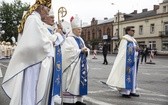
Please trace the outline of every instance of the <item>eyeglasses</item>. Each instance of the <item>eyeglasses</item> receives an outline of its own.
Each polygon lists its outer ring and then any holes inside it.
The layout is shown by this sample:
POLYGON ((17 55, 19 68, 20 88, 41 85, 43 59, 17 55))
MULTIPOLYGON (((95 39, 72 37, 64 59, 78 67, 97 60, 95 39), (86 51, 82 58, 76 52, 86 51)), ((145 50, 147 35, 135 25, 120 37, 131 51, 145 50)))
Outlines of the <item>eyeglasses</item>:
POLYGON ((134 30, 129 30, 134 32, 136 31, 134 30))

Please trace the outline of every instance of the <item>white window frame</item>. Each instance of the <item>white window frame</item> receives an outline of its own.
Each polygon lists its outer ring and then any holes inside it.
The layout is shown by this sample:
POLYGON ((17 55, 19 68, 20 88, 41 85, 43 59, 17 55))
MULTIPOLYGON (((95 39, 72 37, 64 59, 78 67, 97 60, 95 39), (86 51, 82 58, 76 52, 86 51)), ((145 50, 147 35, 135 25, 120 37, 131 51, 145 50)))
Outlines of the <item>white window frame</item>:
POLYGON ((143 25, 140 25, 139 28, 139 35, 143 35, 143 25))

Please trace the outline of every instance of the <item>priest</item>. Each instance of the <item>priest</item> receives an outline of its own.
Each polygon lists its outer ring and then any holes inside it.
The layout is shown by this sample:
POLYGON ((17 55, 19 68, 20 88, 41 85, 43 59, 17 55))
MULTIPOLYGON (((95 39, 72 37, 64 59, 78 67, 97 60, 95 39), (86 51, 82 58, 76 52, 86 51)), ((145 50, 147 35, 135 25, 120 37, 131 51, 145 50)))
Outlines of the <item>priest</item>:
POLYGON ((85 105, 87 104, 83 103, 83 96, 86 95, 87 95, 88 89, 88 72, 87 57, 89 53, 89 49, 86 47, 84 42, 82 38, 81 39, 81 34, 82 30, 80 24, 80 19, 76 16, 77 17, 72 17, 70 21, 71 23, 72 31, 65 40, 65 41, 62 46, 63 62, 62 60, 63 66, 63 88, 62 86, 63 94, 63 99, 64 105, 85 105))
POLYGON ((117 56, 114 62, 114 64, 112 68, 111 72, 108 78, 106 83, 110 86, 115 87, 116 87, 121 94, 123 98, 139 97, 139 94, 136 93, 137 79, 137 66, 138 52, 139 48, 136 40, 133 38, 134 34, 135 31, 133 26, 128 26, 125 31, 126 33, 127 34, 122 37, 119 47, 119 51, 117 56))
POLYGON ((2 85, 3 89, 10 99, 10 105, 49 105, 49 95, 52 73, 53 59, 54 53, 53 44, 57 39, 57 37, 51 37, 50 33, 44 25, 42 21, 42 19, 46 17, 48 14, 49 10, 51 6, 51 0, 36 0, 35 4, 29 8, 27 12, 24 16, 18 29, 19 33, 22 35, 20 39, 12 57, 9 64, 5 75, 3 81, 2 85))

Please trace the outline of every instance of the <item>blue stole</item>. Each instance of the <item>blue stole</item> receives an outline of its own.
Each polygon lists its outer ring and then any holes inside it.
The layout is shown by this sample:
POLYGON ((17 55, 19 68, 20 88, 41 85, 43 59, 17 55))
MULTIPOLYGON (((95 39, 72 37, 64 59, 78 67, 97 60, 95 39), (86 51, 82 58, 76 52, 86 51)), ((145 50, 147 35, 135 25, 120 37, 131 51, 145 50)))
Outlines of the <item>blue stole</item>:
MULTIPOLYGON (((82 51, 79 56, 80 60, 80 84, 79 93, 80 97, 82 95, 87 95, 88 86, 88 82, 86 81, 88 81, 87 76, 88 72, 87 74, 87 61, 86 56, 82 51)), ((80 38, 74 37, 79 47, 79 49, 82 49, 84 47, 84 43, 79 39, 80 38)))
POLYGON ((135 51, 133 42, 127 41, 126 57, 126 72, 125 81, 126 85, 125 83, 126 89, 133 89, 133 73, 135 62, 134 57, 135 51))
POLYGON ((55 65, 54 63, 55 67, 54 65, 53 81, 52 80, 53 84, 53 96, 56 95, 60 95, 62 80, 62 59, 61 46, 60 45, 55 47, 57 48, 54 50, 56 50, 55 53, 55 65))
MULTIPOLYGON (((53 96, 58 95, 60 96, 61 91, 62 77, 62 59, 61 46, 59 45, 57 46, 55 46, 55 59, 53 64, 54 68, 53 66, 52 78, 50 88, 49 98, 48 105, 51 105, 51 101, 53 96)), ((48 29, 51 34, 54 32, 52 30, 48 29)))

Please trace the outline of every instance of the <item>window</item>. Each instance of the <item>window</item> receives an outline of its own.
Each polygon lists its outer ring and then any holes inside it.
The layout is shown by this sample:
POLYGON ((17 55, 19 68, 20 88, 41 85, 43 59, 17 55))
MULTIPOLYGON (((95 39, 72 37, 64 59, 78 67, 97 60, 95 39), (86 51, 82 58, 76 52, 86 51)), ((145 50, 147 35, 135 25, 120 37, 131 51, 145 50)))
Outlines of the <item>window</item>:
POLYGON ((123 28, 123 35, 127 34, 125 32, 125 28, 123 28))
POLYGON ((116 15, 116 22, 118 22, 118 19, 116 15))
POLYGON ((93 28, 92 33, 92 39, 95 39, 96 35, 95 37, 95 30, 93 28))
POLYGON ((166 6, 163 6, 163 13, 167 12, 166 11, 166 6))
POLYGON ((110 28, 108 28, 107 31, 107 35, 110 35, 110 28))
POLYGON ((165 35, 168 36, 168 24, 165 24, 165 35))
POLYGON ((118 29, 116 29, 115 37, 116 36, 118 36, 118 29))
POLYGON ((141 47, 143 47, 145 45, 145 41, 138 41, 138 45, 141 47))
POLYGON ((168 41, 162 41, 162 50, 167 51, 168 51, 168 41))
POLYGON ((88 40, 92 39, 90 37, 90 31, 88 31, 88 40))
POLYGON ((149 45, 150 49, 156 49, 156 41, 149 41, 149 45))
POLYGON ((155 24, 151 24, 150 27, 150 33, 153 34, 154 34, 155 28, 155 24))
POLYGON ((102 39, 102 32, 103 31, 99 30, 99 39, 102 39))
POLYGON ((143 33, 143 26, 141 26, 143 25, 139 26, 139 35, 142 35, 143 33))

